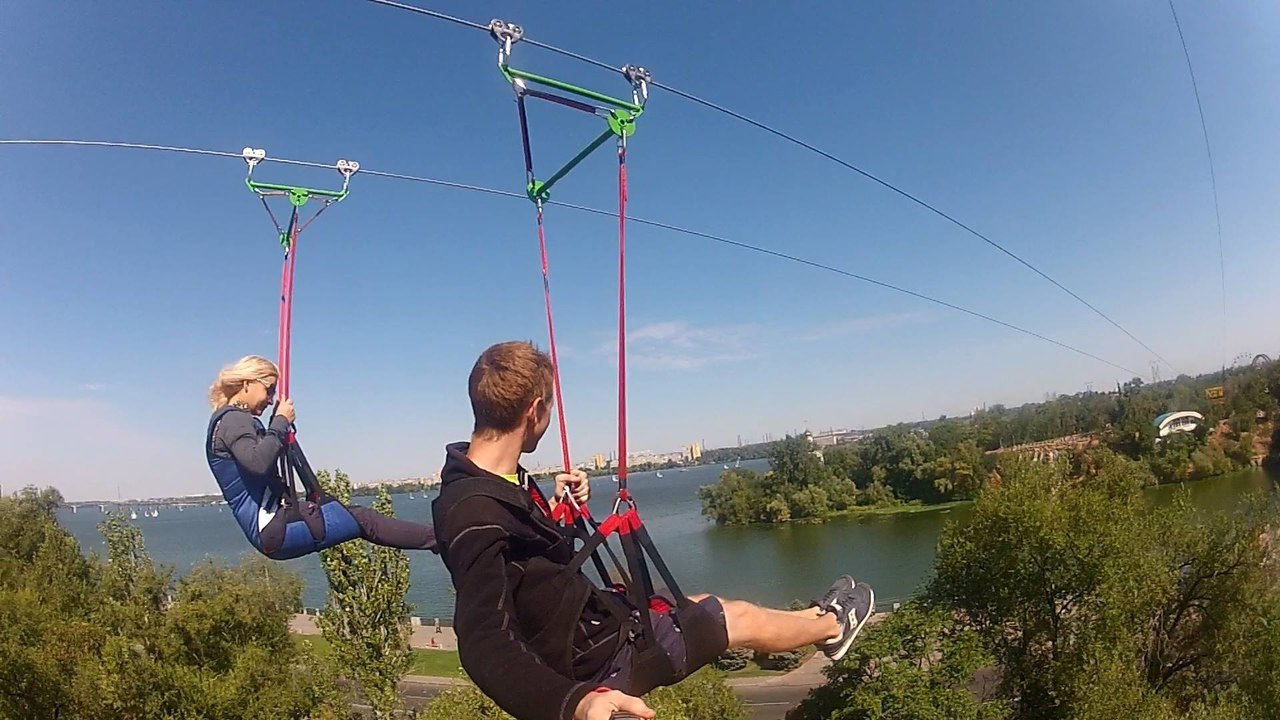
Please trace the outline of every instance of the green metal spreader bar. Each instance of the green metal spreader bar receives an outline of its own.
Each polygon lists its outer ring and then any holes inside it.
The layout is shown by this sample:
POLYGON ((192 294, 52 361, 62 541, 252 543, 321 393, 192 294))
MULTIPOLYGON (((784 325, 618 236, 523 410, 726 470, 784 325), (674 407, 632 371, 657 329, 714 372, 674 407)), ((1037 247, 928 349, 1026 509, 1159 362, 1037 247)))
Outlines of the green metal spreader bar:
POLYGON ((350 193, 346 187, 337 191, 259 182, 246 177, 246 185, 257 194, 268 193, 285 193, 294 207, 303 207, 312 196, 327 198, 335 202, 341 201, 350 193))
POLYGON ((615 131, 611 128, 606 130, 581 151, 565 165, 555 172, 546 181, 530 180, 527 192, 531 200, 537 201, 541 200, 545 202, 549 197, 549 191, 554 185, 593 152, 615 135, 615 131))
POLYGON ((644 107, 634 102, 620 99, 601 93, 550 78, 525 71, 502 64, 500 69, 509 82, 515 79, 519 79, 535 83, 602 103, 624 110, 629 111, 638 117, 643 111, 644 107))

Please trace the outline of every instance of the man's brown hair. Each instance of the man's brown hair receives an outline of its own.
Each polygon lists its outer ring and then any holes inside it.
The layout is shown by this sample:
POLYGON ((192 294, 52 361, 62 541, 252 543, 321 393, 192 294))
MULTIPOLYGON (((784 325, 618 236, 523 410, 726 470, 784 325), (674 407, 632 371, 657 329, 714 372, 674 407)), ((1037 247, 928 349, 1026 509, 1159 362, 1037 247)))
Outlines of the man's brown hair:
POLYGON ((469 378, 469 395, 475 420, 474 433, 478 435, 507 433, 519 428, 523 415, 533 401, 539 397, 550 403, 553 395, 553 366, 549 356, 536 348, 531 342, 512 341, 493 345, 483 352, 474 365, 469 378))

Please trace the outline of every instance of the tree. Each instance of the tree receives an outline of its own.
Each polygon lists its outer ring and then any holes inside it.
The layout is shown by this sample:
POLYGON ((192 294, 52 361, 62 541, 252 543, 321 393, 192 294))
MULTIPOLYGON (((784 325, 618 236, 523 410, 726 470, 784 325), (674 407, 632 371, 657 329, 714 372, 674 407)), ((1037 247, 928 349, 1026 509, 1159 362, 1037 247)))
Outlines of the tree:
POLYGON ((772 462, 771 471, 776 481, 789 488, 797 489, 801 486, 818 483, 827 476, 828 472, 824 467, 822 459, 817 455, 812 441, 804 435, 799 436, 788 436, 783 440, 774 444, 771 458, 772 462))
POLYGON ((759 508, 762 491, 762 479, 758 473, 746 468, 725 470, 716 484, 698 488, 698 495, 703 505, 703 514, 713 518, 718 524, 745 524, 764 520, 759 508))
MULTIPOLYGON (((1030 719, 1076 718, 1109 699, 1096 683, 1102 669, 1115 681, 1139 684, 1128 701, 1151 712, 1234 712, 1253 700, 1218 707, 1221 691, 1235 687, 1247 677, 1239 670, 1243 636, 1266 620, 1258 608, 1274 598, 1275 582, 1267 573, 1262 538, 1273 509, 1203 520, 1186 501, 1150 509, 1140 493, 1145 481, 1141 465, 1120 457, 1101 455, 1093 472, 1080 477, 1068 473, 1066 464, 1013 463, 999 486, 983 489, 967 526, 950 525, 940 539, 935 578, 927 591, 931 602, 951 609, 984 637, 1002 672, 1001 696, 1011 700, 1014 717, 1030 719)), ((1255 655, 1247 665, 1265 667, 1255 655)))
POLYGON ((117 515, 100 524, 108 545, 106 560, 82 555, 73 537, 57 523, 58 493, 30 489, 13 498, 0 498, 0 718, 226 718, 232 720, 265 717, 328 719, 346 712, 328 671, 314 657, 297 649, 287 634, 288 617, 299 602, 300 580, 277 565, 272 569, 293 581, 285 584, 256 568, 201 568, 180 583, 171 605, 168 601, 171 572, 152 565, 138 529, 117 515))
MULTIPOLYGON (((330 588, 326 606, 318 621, 323 635, 332 647, 334 659, 345 674, 359 686, 378 718, 390 718, 402 708, 396 684, 411 666, 409 608, 405 600, 409 585, 409 559, 404 551, 363 542, 348 542, 321 552, 321 560, 330 588)), ((331 476, 326 472, 319 473, 319 479, 325 491, 344 502, 349 501, 351 485, 348 476, 339 470, 331 476)), ((393 504, 384 489, 373 503, 373 509, 387 516, 393 515, 393 504)))
POLYGON ((844 660, 826 669, 827 683, 815 689, 788 718, 792 720, 991 720, 1005 717, 1006 703, 981 698, 970 689, 971 680, 978 671, 994 662, 976 631, 964 629, 948 610, 912 601, 880 623, 867 629, 844 660))
MULTIPOLYGON (((645 696, 645 701, 656 713, 659 720, 746 720, 747 712, 744 704, 724 682, 723 674, 709 667, 698 671, 675 686, 657 689, 645 696)), ((443 690, 426 704, 421 712, 421 716, 435 720, 514 720, 472 684, 443 690)))

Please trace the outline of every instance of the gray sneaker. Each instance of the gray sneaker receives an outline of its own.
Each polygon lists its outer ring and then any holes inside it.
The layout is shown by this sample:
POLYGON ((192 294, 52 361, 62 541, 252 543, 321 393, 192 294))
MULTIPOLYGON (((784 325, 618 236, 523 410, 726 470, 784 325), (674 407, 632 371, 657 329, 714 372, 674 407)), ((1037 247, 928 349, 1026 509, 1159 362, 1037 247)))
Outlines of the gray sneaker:
POLYGON ((817 608, 824 614, 831 611, 831 603, 843 594, 850 592, 857 582, 850 575, 844 575, 837 579, 823 595, 811 601, 809 606, 817 608))
POLYGON ((842 628, 842 632, 837 638, 817 645, 833 662, 842 659, 851 646, 854 639, 874 612, 874 593, 871 587, 864 583, 852 583, 852 579, 846 576, 836 582, 828 593, 821 598, 823 605, 814 605, 825 612, 834 613, 842 628), (846 579, 851 582, 851 586, 845 583, 846 579))

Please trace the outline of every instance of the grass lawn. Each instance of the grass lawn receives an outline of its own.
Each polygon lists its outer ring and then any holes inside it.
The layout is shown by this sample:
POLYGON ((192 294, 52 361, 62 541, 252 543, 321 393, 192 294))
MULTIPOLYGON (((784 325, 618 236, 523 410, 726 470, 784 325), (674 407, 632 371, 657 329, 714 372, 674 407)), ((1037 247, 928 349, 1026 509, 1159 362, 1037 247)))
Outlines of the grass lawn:
MULTIPOLYGON (((415 649, 411 651, 412 657, 409 674, 437 677, 462 678, 462 673, 457 651, 443 650, 423 650, 415 649)), ((294 635, 295 640, 299 643, 309 645, 320 657, 327 657, 331 651, 330 645, 323 637, 316 635, 294 635)))
MULTIPOLYGON (((411 651, 412 657, 409 674, 436 677, 463 678, 457 651, 445 650, 423 650, 415 649, 411 651)), ((310 646, 320 657, 327 657, 331 651, 330 645, 323 637, 316 635, 294 635, 295 641, 310 646)), ((784 671, 762 669, 753 659, 743 670, 726 673, 727 677, 763 677, 784 674, 784 671)), ((815 648, 810 647, 805 650, 802 662, 807 660, 815 653, 815 648)))
POLYGON ((931 504, 911 504, 876 506, 858 506, 839 515, 849 517, 856 517, 872 515, 878 516, 921 513, 948 510, 961 505, 971 504, 972 500, 958 500, 943 503, 931 504))
POLYGON ((437 677, 459 678, 463 676, 457 651, 445 650, 414 650, 409 674, 437 677))

